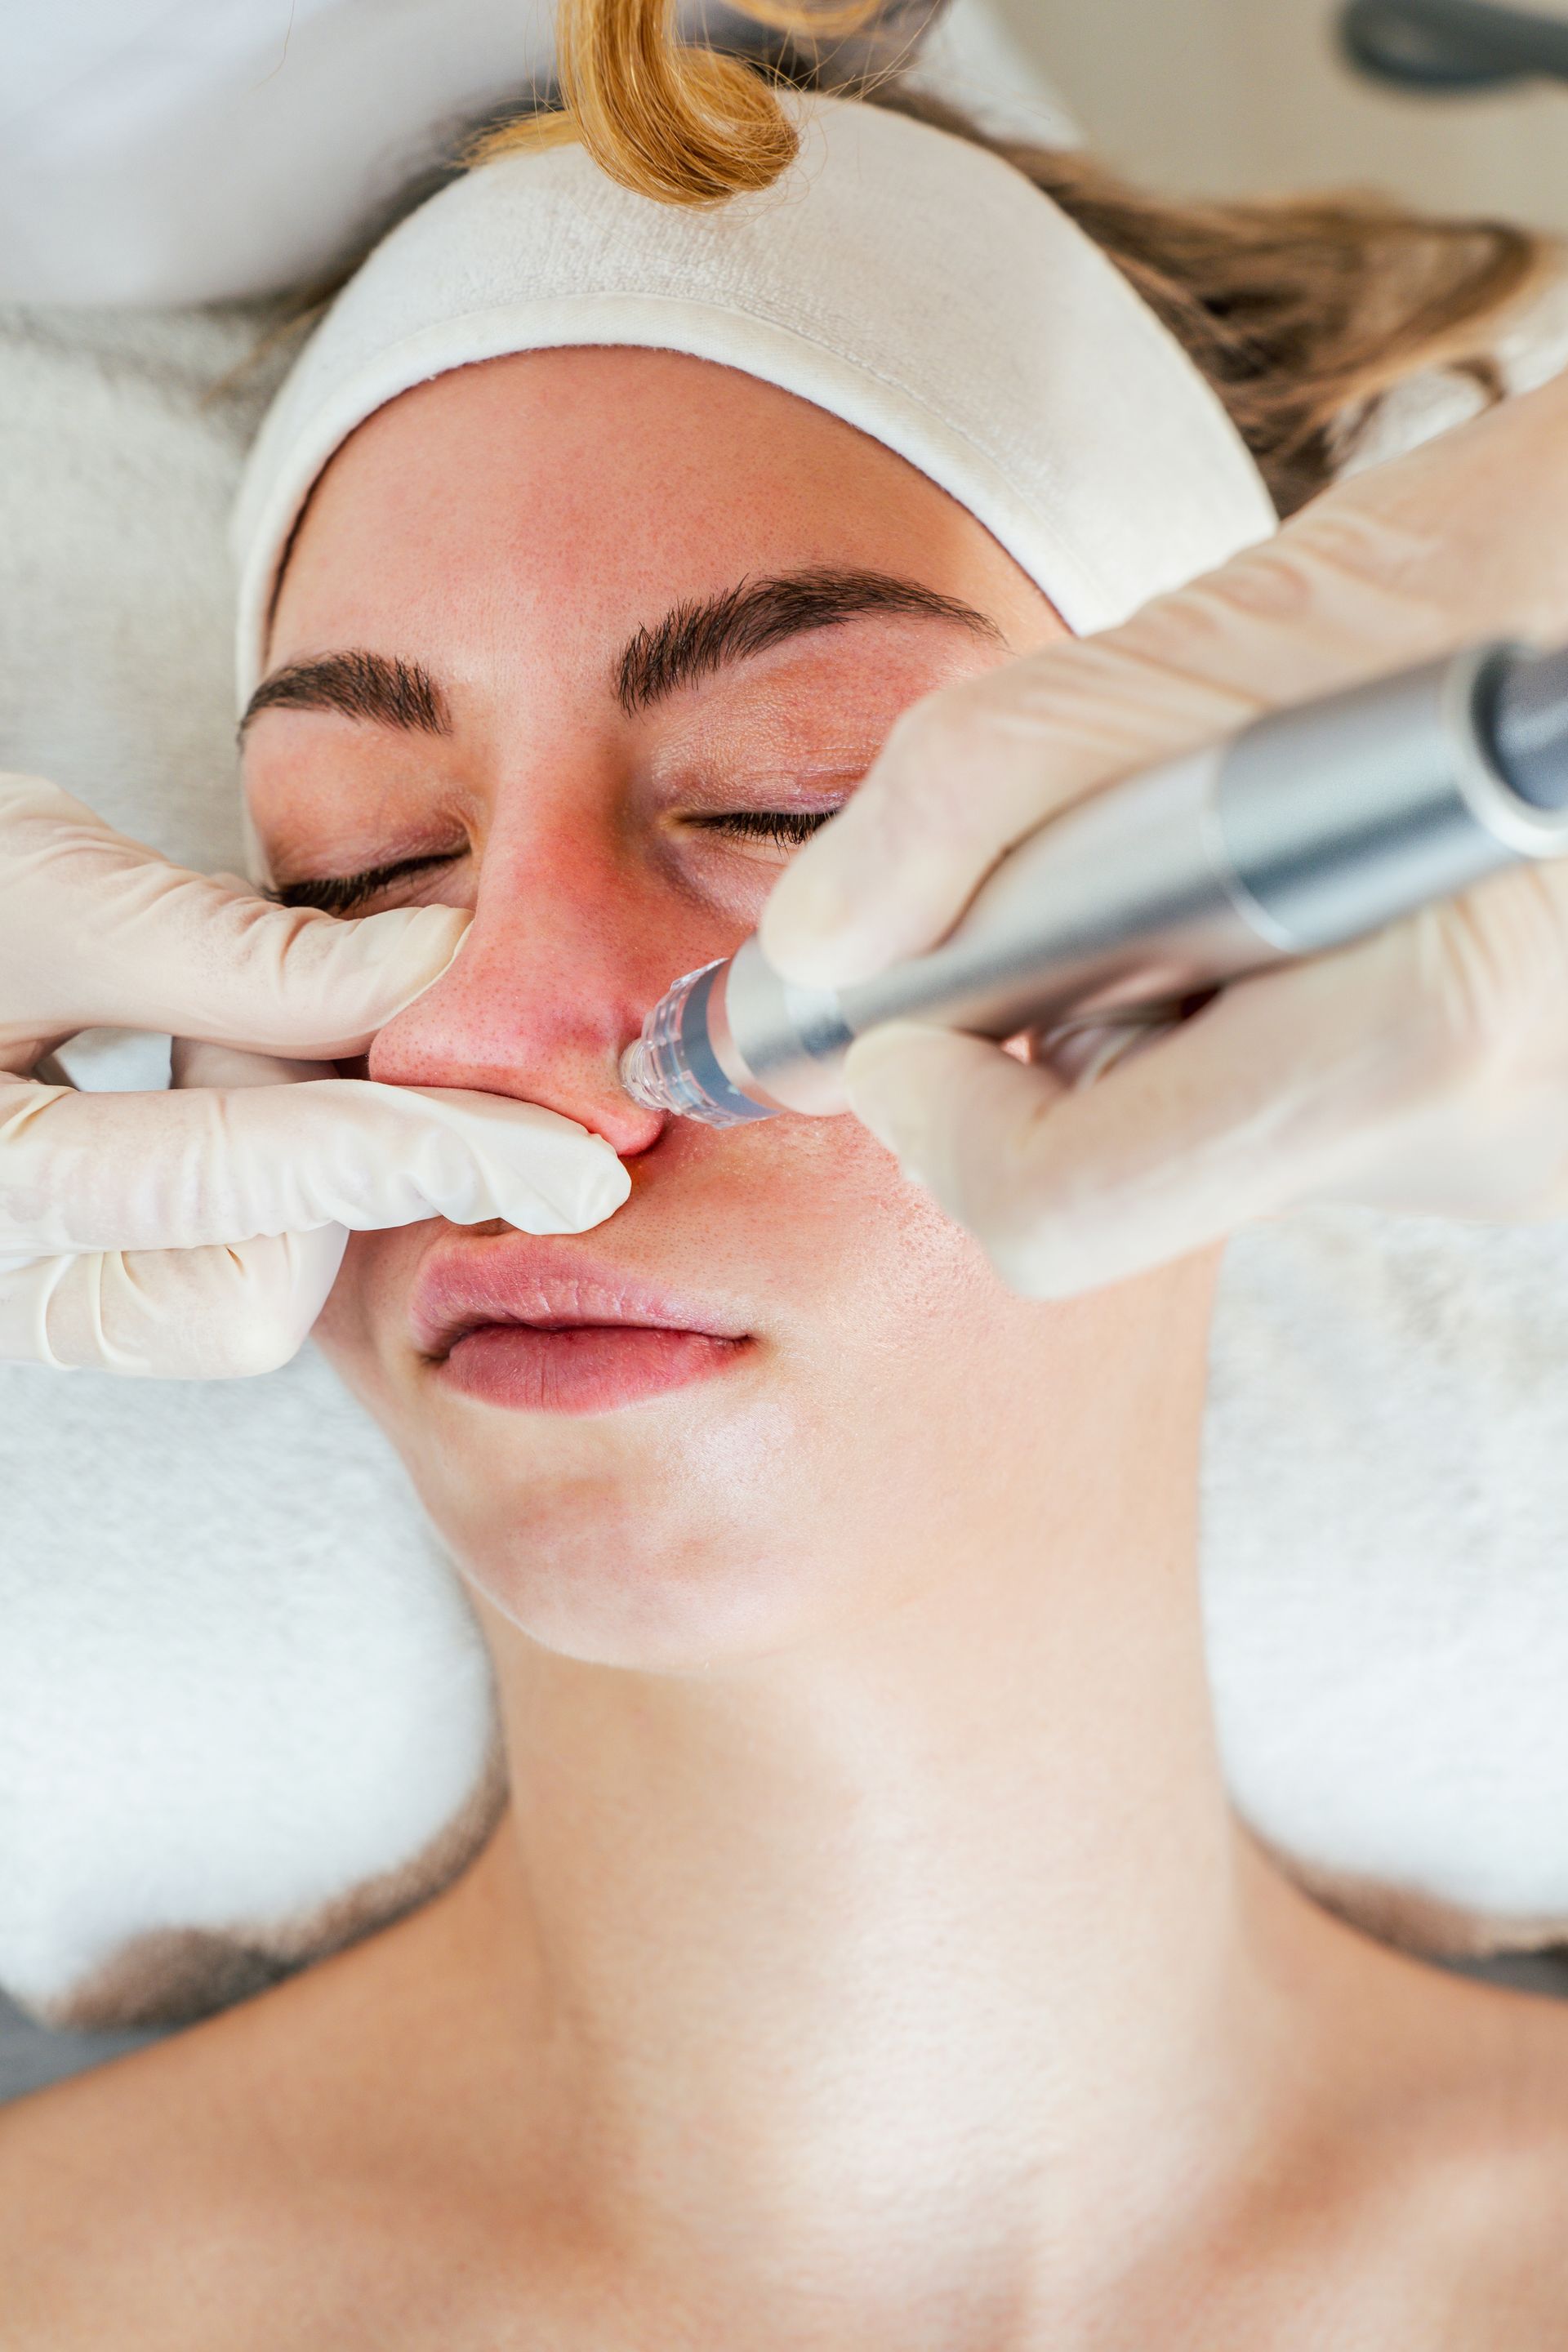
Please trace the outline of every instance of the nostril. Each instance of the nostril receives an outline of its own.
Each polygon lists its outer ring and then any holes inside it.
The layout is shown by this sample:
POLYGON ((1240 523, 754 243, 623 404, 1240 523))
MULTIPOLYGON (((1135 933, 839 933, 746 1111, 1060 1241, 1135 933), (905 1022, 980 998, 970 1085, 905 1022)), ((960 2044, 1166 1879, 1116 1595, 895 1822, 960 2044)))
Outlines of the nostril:
POLYGON ((626 1092, 620 1076, 620 1055, 609 1063, 605 1084, 592 1108, 585 1108, 571 1112, 608 1141, 620 1158, 627 1160, 640 1156, 658 1143, 670 1121, 663 1112, 640 1102, 626 1092))
POLYGON ((651 1130, 629 1136, 620 1127, 612 1127, 610 1123, 584 1118, 581 1123, 612 1145, 618 1158, 628 1162, 642 1159, 658 1143, 663 1133, 663 1121, 658 1122, 651 1130))

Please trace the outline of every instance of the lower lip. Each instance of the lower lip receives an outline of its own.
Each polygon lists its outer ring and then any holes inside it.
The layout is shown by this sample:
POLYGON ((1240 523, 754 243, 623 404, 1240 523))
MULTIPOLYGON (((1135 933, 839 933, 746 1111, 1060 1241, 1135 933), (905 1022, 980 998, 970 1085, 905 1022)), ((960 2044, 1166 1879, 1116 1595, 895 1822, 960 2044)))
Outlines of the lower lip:
POLYGON ((711 1376, 736 1363, 749 1343, 693 1331, 628 1326, 595 1325, 551 1329, 527 1325, 494 1324, 479 1327, 458 1339, 437 1369, 444 1383, 484 1402, 514 1411, 574 1415, 605 1412, 656 1396, 711 1376))

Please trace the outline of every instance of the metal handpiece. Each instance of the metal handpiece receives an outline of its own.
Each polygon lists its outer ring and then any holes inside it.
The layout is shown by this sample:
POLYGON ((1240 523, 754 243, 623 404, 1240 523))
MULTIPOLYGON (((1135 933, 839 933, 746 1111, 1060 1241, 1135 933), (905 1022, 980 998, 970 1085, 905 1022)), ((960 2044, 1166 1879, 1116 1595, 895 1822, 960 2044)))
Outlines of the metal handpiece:
POLYGON ((841 1060, 852 1039, 889 1018, 913 1016, 1001 1040, 1026 1032, 1048 1041, 1108 1024, 1148 1025, 1233 977, 1331 948, 1461 890, 1509 863, 1568 854, 1568 655, 1493 645, 1259 720, 1232 740, 1104 790, 1039 827, 994 868, 950 936, 931 950, 838 992, 796 988, 772 970, 753 935, 731 959, 685 976, 662 999, 622 1061, 623 1082, 639 1103, 722 1126, 791 1110, 830 1115, 844 1108, 841 1060))

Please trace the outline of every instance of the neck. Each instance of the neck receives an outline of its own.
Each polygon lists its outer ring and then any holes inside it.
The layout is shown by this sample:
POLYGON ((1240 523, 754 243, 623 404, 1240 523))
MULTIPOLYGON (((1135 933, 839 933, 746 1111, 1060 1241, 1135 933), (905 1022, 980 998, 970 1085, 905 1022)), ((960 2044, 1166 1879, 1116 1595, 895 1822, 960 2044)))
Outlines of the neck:
POLYGON ((1019 2264, 1047 2264, 1074 2303, 1142 2226, 1154 2234, 1253 2140, 1278 2022, 1258 1924, 1276 1885, 1238 1840, 1226 1805, 1211 1729, 1194 1587, 1198 1398, 1165 1394, 1127 1423, 1137 1443, 1052 1473, 1052 1500, 923 1580, 894 1613, 792 1653, 678 1676, 580 1665, 492 1626, 514 1794, 510 1821, 489 1864, 496 1965, 514 1970, 536 2046, 552 2053, 552 2117, 603 2228, 625 2247, 680 2274, 757 2280, 759 2265, 873 2305, 884 2276, 921 2312, 1016 2302, 1019 2264))

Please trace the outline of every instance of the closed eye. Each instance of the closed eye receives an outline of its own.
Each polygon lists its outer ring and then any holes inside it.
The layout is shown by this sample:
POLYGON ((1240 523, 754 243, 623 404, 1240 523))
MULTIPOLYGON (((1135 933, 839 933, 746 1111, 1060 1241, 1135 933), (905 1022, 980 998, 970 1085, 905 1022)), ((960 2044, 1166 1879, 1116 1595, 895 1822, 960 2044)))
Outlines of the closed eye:
MULTIPOLYGON (((399 881, 453 864, 464 851, 405 858, 342 877, 309 877, 272 887, 264 894, 283 907, 313 908, 338 917, 352 915, 379 891, 399 881)), ((797 846, 812 836, 836 812, 830 809, 818 811, 743 810, 701 814, 689 820, 694 826, 741 840, 765 842, 784 847, 797 846)))
POLYGON ((264 894, 285 907, 315 908, 339 917, 351 914, 377 891, 412 875, 455 863, 462 852, 409 857, 348 876, 306 878, 269 889, 264 894))
POLYGON ((833 810, 796 811, 742 810, 699 814, 690 821, 703 830, 720 831, 740 839, 768 841, 785 846, 796 846, 811 837, 837 812, 833 810))

